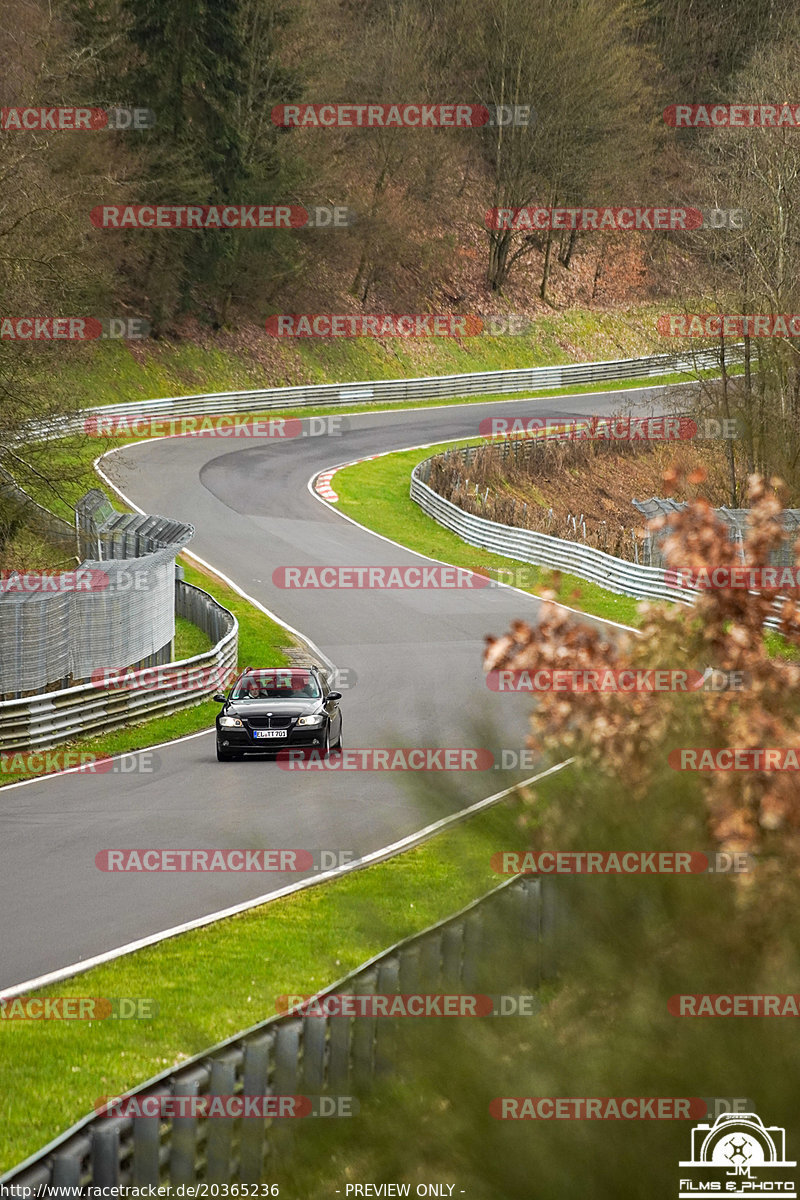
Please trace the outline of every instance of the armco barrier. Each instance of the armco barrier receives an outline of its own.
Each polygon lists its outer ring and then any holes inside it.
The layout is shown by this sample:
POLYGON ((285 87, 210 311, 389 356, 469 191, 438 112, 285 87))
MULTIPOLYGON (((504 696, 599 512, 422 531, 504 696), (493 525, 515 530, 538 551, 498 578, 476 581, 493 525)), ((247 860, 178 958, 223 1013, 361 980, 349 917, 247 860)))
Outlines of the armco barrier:
MULTIPOLYGON (((557 538, 533 530, 503 525, 467 512, 429 487, 424 479, 429 471, 430 458, 418 464, 411 474, 410 497, 431 518, 469 544, 512 559, 569 573, 598 584, 609 591, 642 600, 669 601, 693 606, 699 593, 696 589, 670 586, 667 582, 665 570, 626 561, 584 544, 557 538)), ((780 620, 778 616, 768 618, 764 624, 771 628, 778 628, 780 620)))
MULTIPOLYGON (((291 386, 239 392, 204 394, 130 402, 86 409, 79 415, 33 426, 23 434, 27 441, 33 437, 56 438, 83 428, 88 418, 97 415, 109 417, 138 416, 145 418, 191 415, 254 412, 328 405, 365 404, 478 395, 492 395, 628 379, 657 377, 667 374, 716 369, 719 365, 719 353, 714 349, 694 354, 666 354, 619 360, 405 379, 379 380, 338 384, 291 386)), ((726 347, 727 362, 735 362, 742 351, 738 346, 726 347)))
POLYGON ((21 752, 27 749, 47 749, 74 737, 120 727, 158 715, 165 715, 197 702, 220 688, 236 670, 238 651, 238 622, 235 616, 207 593, 178 579, 175 585, 175 612, 201 628, 214 642, 212 649, 188 659, 167 663, 158 668, 147 668, 131 676, 125 675, 127 683, 121 686, 102 687, 99 681, 39 695, 0 703, 0 752, 21 752))
MULTIPOLYGON (((285 1141, 285 1122, 252 1117, 105 1117, 90 1115, 1 1178, 0 1185, 37 1188, 53 1186, 139 1186, 204 1182, 209 1184, 258 1183, 265 1174, 273 1184, 276 1157, 302 1151, 304 1120, 294 1121, 293 1139, 285 1141)), ((454 916, 390 948, 320 994, 350 993, 409 994, 440 992, 501 993, 508 983, 533 991, 555 975, 555 915, 553 879, 524 877, 508 881, 454 916), (496 957, 501 932, 508 963, 519 966, 512 980, 496 957)), ((392 1020, 370 1016, 294 1016, 290 1014, 272 1017, 124 1094, 139 1096, 240 1095, 244 1096, 348 1094, 350 1088, 362 1089, 390 1067, 398 1072, 403 1065, 393 1061, 392 1020)))
POLYGON ((665 600, 693 605, 695 593, 689 589, 672 587, 667 584, 664 570, 636 564, 617 558, 595 548, 527 529, 503 525, 466 512, 455 504, 436 493, 422 478, 430 459, 417 465, 411 475, 410 498, 439 524, 452 531, 469 544, 517 560, 564 571, 594 582, 615 593, 642 599, 665 600))

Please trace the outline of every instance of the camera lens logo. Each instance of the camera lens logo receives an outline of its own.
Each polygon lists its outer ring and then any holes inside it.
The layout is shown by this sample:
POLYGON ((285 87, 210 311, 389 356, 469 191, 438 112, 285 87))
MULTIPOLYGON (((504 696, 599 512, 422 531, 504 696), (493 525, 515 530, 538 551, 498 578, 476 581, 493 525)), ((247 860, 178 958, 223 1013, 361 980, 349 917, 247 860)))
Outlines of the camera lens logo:
POLYGON ((722 1113, 713 1124, 703 1123, 692 1129, 691 1159, 679 1162, 685 1178, 681 1178, 679 1196, 681 1200, 707 1193, 711 1190, 724 1192, 726 1196, 741 1197, 752 1196, 754 1190, 776 1192, 784 1197, 797 1198, 795 1182, 788 1174, 788 1170, 797 1166, 796 1161, 787 1161, 785 1151, 785 1129, 775 1126, 766 1127, 756 1113, 722 1113))

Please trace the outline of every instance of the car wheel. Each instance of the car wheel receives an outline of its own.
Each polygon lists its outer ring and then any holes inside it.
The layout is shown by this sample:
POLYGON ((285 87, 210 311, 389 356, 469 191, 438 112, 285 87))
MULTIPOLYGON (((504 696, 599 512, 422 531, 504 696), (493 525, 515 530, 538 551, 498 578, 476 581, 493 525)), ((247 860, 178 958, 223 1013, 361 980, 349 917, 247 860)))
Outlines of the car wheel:
POLYGON ((343 749, 343 723, 344 722, 340 721, 340 729, 338 738, 334 748, 337 752, 342 753, 343 749))
POLYGON ((324 743, 321 752, 322 757, 325 759, 329 758, 331 752, 330 733, 330 722, 328 722, 326 726, 325 737, 324 743))
POLYGON ((218 762, 230 761, 237 756, 226 751, 221 750, 217 743, 216 750, 216 754, 218 762))

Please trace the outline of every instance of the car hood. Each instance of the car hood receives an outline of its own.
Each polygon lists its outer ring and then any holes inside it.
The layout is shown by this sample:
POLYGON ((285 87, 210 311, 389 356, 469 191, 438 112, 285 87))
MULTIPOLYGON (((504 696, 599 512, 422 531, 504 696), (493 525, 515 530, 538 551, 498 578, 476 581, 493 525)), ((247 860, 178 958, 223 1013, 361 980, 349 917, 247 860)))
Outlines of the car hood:
POLYGON ((225 706, 222 712, 227 715, 234 715, 245 718, 252 716, 281 715, 306 715, 316 712, 321 708, 323 703, 321 699, 291 698, 293 699, 281 699, 250 701, 234 701, 225 706))

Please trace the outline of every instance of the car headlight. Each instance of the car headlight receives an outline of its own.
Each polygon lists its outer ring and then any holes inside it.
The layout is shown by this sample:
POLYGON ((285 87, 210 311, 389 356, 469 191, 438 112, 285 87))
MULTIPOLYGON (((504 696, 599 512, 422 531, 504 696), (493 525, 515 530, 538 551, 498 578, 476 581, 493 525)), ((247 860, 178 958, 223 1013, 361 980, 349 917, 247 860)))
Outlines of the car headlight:
POLYGON ((220 726, 225 727, 242 727, 242 722, 239 718, 227 716, 222 716, 219 720, 220 726))
POLYGON ((298 726, 308 726, 320 724, 324 718, 324 714, 318 714, 314 715, 302 716, 297 721, 298 726))

